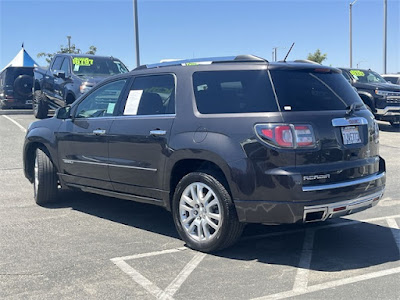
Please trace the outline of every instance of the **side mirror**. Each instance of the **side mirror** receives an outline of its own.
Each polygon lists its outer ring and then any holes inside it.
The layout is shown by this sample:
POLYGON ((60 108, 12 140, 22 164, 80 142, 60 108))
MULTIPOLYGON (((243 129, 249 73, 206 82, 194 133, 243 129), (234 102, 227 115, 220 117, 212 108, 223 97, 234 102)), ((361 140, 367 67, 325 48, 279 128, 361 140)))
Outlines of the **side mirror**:
POLYGON ((53 73, 54 76, 58 78, 64 79, 66 78, 65 71, 61 70, 55 70, 53 73))
POLYGON ((65 106, 67 107, 62 107, 58 109, 57 110, 55 114, 55 115, 57 119, 61 119, 63 120, 71 118, 71 107, 69 106, 65 106))

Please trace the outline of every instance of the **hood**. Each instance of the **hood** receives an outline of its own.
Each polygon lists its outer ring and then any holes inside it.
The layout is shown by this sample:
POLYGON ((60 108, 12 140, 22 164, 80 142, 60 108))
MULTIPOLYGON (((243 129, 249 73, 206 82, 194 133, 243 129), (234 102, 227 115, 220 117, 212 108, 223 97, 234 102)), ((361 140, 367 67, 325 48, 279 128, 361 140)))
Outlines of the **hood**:
POLYGON ((80 79, 85 82, 92 83, 94 85, 98 84, 100 82, 110 76, 108 75, 104 75, 102 76, 79 76, 80 79))
POLYGON ((365 83, 355 82, 354 85, 356 88, 360 88, 373 90, 377 89, 381 90, 390 91, 400 92, 400 85, 385 83, 365 83))

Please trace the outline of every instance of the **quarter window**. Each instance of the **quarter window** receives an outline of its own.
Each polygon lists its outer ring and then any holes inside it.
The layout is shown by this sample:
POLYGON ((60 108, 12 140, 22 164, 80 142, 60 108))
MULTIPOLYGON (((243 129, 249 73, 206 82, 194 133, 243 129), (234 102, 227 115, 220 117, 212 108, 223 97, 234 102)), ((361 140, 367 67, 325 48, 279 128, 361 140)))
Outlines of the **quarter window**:
POLYGON ((202 114, 246 113, 257 112, 273 112, 278 111, 277 104, 273 92, 267 71, 263 70, 259 71, 250 70, 252 71, 217 71, 197 72, 193 74, 193 80, 195 97, 198 111, 202 114))
POLYGON ((88 95, 78 106, 75 114, 76 118, 84 118, 103 117, 112 116, 114 112, 117 102, 126 82, 126 79, 121 80, 109 83, 95 90, 88 95))
POLYGON ((174 76, 170 74, 166 75, 158 75, 138 77, 135 79, 129 93, 124 110, 124 115, 150 115, 171 114, 175 113, 175 83, 174 76))

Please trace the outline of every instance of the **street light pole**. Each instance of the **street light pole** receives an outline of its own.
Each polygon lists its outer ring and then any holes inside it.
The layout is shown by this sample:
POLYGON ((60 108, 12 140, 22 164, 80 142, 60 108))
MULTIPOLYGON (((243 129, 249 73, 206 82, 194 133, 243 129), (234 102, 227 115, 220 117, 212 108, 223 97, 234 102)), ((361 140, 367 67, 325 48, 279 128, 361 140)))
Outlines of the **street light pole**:
POLYGON ((384 35, 383 48, 383 73, 386 74, 387 72, 387 0, 384 0, 384 30, 383 37, 384 35))
POLYGON ((349 4, 349 30, 350 48, 350 68, 352 68, 352 6, 359 0, 356 0, 349 4))
POLYGON ((139 43, 139 36, 138 23, 137 0, 133 0, 133 4, 134 22, 135 37, 136 55, 136 65, 137 67, 140 66, 140 62, 139 43))

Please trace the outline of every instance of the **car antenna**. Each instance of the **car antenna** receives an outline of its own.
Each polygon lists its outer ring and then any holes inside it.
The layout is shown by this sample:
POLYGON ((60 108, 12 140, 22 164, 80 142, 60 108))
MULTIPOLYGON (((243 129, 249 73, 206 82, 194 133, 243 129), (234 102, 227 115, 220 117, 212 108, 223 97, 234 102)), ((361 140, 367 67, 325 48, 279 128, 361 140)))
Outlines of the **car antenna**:
POLYGON ((293 47, 295 43, 293 42, 290 48, 283 61, 284 62, 286 62, 286 60, 293 47))

